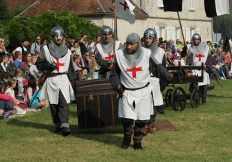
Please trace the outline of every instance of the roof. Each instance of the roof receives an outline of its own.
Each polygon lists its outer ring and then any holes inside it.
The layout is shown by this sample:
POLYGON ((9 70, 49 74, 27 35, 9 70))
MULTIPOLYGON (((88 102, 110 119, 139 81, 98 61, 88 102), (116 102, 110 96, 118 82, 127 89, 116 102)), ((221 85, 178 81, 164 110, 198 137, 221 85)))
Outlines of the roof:
POLYGON ((32 4, 38 0, 16 0, 18 1, 14 0, 7 0, 8 6, 9 11, 13 11, 22 7, 28 7, 32 4))
MULTIPOLYGON (((82 16, 100 16, 107 15, 112 16, 113 14, 113 10, 112 1, 110 0, 41 0, 33 1, 31 0, 32 2, 30 6, 20 14, 20 16, 27 17, 35 16, 39 16, 45 12, 48 11, 68 11, 77 15, 82 16)), ((134 4, 136 7, 134 11, 135 15, 136 13, 136 18, 140 19, 144 19, 148 17, 148 16, 144 11, 134 4)), ((27 1, 25 0, 17 0, 20 1, 27 1)))

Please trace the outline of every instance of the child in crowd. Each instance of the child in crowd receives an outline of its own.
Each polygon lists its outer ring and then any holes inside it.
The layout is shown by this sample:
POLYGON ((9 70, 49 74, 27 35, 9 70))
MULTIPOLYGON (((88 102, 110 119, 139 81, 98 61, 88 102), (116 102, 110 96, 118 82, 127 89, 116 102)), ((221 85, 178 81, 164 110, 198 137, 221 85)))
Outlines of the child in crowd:
POLYGON ((19 114, 26 114, 26 111, 25 102, 20 100, 16 99, 14 90, 16 87, 17 81, 14 79, 10 79, 7 84, 8 84, 7 88, 5 92, 5 94, 11 96, 13 98, 14 104, 14 108, 16 109, 16 113, 19 114), (22 110, 23 109, 25 110, 22 110))
POLYGON ((35 78, 34 77, 30 77, 28 83, 27 93, 28 101, 28 106, 31 108, 37 109, 41 109, 48 108, 48 102, 45 100, 44 99, 42 100, 39 99, 40 95, 40 89, 37 85, 37 82, 35 78))
POLYGON ((80 80, 82 75, 82 70, 81 61, 81 57, 79 55, 75 54, 76 55, 72 55, 74 56, 72 57, 74 69, 75 69, 78 80, 80 80))
POLYGON ((24 87, 27 83, 28 81, 23 78, 22 73, 22 71, 20 68, 18 70, 17 68, 16 75, 17 84, 18 83, 16 88, 17 88, 16 100, 17 99, 21 101, 25 101, 25 94, 24 87))
POLYGON ((5 90, 5 86, 6 87, 4 82, 2 81, 0 81, 0 119, 4 118, 8 118, 9 116, 13 115, 13 111, 14 101, 12 97, 8 95, 6 95, 4 94, 5 90))

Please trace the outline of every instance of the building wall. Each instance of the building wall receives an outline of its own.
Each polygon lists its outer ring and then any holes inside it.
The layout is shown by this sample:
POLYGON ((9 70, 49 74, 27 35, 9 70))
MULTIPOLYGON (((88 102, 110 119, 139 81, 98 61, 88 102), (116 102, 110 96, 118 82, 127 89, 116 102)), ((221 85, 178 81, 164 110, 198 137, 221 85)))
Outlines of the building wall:
MULTIPOLYGON (((149 18, 145 20, 136 20, 134 24, 131 24, 123 20, 118 19, 118 37, 121 42, 125 41, 127 35, 132 32, 136 32, 142 36, 144 30, 149 27, 156 29, 159 37, 163 37, 165 39, 173 39, 182 38, 181 33, 180 26, 178 21, 177 12, 164 12, 162 6, 159 1, 163 0, 133 0, 136 4, 142 8, 149 16, 149 18)), ((186 38, 186 41, 190 41, 192 35, 196 32, 200 33, 203 41, 212 40, 212 32, 211 19, 207 18, 205 14, 204 5, 203 0, 183 0, 183 10, 180 14, 184 34, 186 38), (192 6, 188 4, 191 2, 192 6)), ((105 17, 101 20, 95 18, 91 18, 93 22, 100 26, 104 25, 113 26, 113 18, 105 17)))
MULTIPOLYGON (((163 11, 163 7, 162 0, 133 0, 134 2, 148 14, 150 18, 147 21, 147 27, 154 27, 159 31, 157 31, 159 36, 161 36, 165 39, 173 38, 172 39, 180 38, 181 34, 180 33, 180 26, 178 21, 178 17, 176 12, 165 12, 163 11)), ((190 41, 191 36, 194 32, 198 32, 202 35, 202 39, 203 41, 212 40, 212 26, 211 19, 206 17, 204 6, 204 1, 202 0, 183 0, 183 7, 182 5, 183 10, 184 11, 180 12, 180 16, 185 36, 187 41, 190 41)))

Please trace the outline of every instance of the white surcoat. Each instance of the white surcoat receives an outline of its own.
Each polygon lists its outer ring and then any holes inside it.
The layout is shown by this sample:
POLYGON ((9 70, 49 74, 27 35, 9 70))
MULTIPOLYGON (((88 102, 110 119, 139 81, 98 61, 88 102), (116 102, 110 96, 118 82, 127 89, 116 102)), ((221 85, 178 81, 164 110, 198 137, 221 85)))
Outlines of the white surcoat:
MULTIPOLYGON (((209 53, 209 48, 206 44, 202 43, 197 46, 193 46, 193 45, 189 48, 189 52, 193 54, 193 66, 201 66, 203 62, 204 65, 206 61, 209 53)), ((203 81, 204 82, 198 82, 198 84, 199 86, 206 85, 210 84, 210 80, 209 75, 205 70, 203 73, 203 81)), ((194 74, 198 76, 201 76, 202 74, 201 75, 201 70, 194 70, 193 73, 194 74)))
POLYGON ((150 80, 149 66, 150 50, 141 47, 142 51, 142 52, 138 59, 139 61, 129 62, 131 61, 126 60, 125 53, 124 55, 123 49, 119 49, 116 54, 116 58, 118 65, 120 69, 120 79, 123 85, 128 89, 124 91, 122 98, 119 99, 119 105, 118 114, 120 118, 126 118, 136 120, 148 120, 150 119, 151 111, 153 108, 152 101, 151 88, 148 84, 150 80), (142 89, 132 90, 127 90, 130 89, 134 89, 136 88, 140 88, 142 89))
MULTIPOLYGON (((113 50, 109 52, 111 53, 107 53, 102 47, 100 43, 98 43, 97 42, 96 47, 99 53, 102 57, 103 60, 107 60, 108 61, 113 59, 113 50)), ((115 43, 115 48, 117 52, 118 47, 119 49, 120 44, 117 40, 115 43)))
MULTIPOLYGON (((67 103, 70 103, 70 101, 75 100, 75 96, 70 82, 68 78, 67 74, 61 74, 63 75, 59 75, 52 77, 48 77, 44 83, 43 88, 42 86, 41 92, 40 99, 44 99, 48 100, 50 104, 58 104, 59 100, 59 91, 61 91, 67 103)), ((41 57, 45 59, 50 63, 53 64, 55 64, 57 68, 51 73, 67 73, 68 71, 70 62, 71 52, 72 51, 68 50, 67 54, 61 58, 57 59, 55 58, 51 55, 47 46, 44 46, 44 55, 41 57)))
MULTIPOLYGON (((163 98, 160 88, 160 82, 159 78, 155 77, 151 77, 150 80, 153 96, 153 102, 154 106, 160 106, 164 104, 163 102, 163 98)), ((157 47, 155 51, 151 53, 152 57, 153 57, 157 60, 159 64, 162 64, 163 60, 163 59, 165 52, 162 48, 158 47, 157 47)), ((151 115, 152 113, 154 111, 151 111, 151 115)))

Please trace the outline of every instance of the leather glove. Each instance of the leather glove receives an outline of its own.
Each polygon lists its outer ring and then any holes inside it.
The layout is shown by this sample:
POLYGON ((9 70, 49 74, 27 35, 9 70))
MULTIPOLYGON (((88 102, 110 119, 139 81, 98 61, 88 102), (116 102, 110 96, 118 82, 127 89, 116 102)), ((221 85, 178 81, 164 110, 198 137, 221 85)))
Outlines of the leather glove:
POLYGON ((115 87, 117 88, 115 89, 119 95, 120 99, 121 98, 125 89, 124 90, 123 85, 119 84, 115 87))

